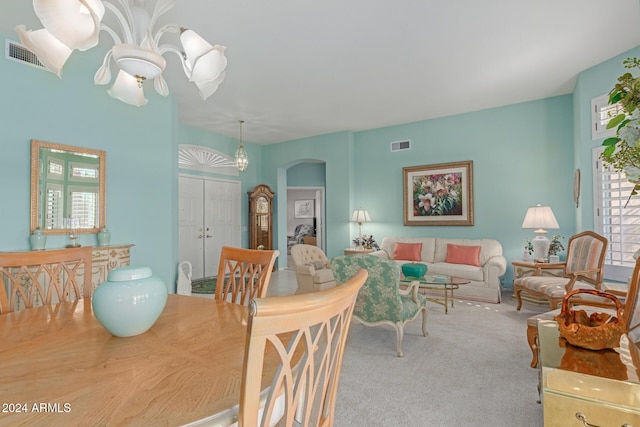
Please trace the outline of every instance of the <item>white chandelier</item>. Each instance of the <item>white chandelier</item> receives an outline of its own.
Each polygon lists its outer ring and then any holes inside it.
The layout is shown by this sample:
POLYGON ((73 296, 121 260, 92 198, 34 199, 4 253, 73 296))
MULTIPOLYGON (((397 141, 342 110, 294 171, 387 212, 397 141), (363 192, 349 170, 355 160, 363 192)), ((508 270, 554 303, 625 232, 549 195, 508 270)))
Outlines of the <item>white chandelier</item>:
POLYGON ((144 8, 146 0, 117 0, 118 7, 109 1, 93 0, 33 0, 34 10, 45 29, 30 31, 23 25, 18 25, 15 29, 24 45, 33 52, 47 69, 61 77, 64 64, 74 50, 87 50, 97 45, 99 32, 103 30, 113 38, 114 46, 107 53, 101 66, 93 77, 96 85, 107 85, 111 82, 110 60, 114 61, 119 68, 115 82, 108 91, 109 95, 131 105, 140 106, 147 104, 143 89, 143 81, 154 79, 154 89, 164 97, 170 93, 162 74, 167 63, 162 55, 171 51, 180 57, 186 77, 197 85, 201 98, 206 99, 213 94, 224 79, 227 60, 224 55, 225 47, 218 45, 213 46, 193 31, 172 24, 161 27, 153 34, 154 27, 158 19, 175 5, 176 0, 157 0, 152 15, 144 8), (101 22, 106 10, 111 12, 121 26, 123 40, 113 29, 101 22), (183 51, 173 46, 159 43, 164 33, 179 33, 183 51))

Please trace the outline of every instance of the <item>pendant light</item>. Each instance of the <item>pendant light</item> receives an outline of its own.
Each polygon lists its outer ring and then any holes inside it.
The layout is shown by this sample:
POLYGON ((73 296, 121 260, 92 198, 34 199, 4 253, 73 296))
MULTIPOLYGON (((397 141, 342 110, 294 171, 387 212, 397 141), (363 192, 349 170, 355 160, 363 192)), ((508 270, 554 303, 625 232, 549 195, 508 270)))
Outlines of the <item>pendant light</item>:
POLYGON ((237 150, 235 154, 235 164, 237 169, 241 172, 247 168, 248 164, 248 160, 246 151, 242 143, 242 125, 244 122, 243 120, 239 120, 240 130, 240 142, 237 150))

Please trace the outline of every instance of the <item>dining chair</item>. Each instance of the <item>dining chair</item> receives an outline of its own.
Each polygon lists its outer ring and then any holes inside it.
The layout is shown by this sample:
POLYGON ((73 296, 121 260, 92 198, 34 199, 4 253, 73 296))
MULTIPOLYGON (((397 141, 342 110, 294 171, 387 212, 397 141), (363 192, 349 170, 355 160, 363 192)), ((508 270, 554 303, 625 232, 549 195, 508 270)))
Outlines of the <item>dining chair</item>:
POLYGON ((365 270, 361 270, 349 280, 331 289, 306 294, 252 299, 250 306, 238 418, 238 426, 270 426, 276 423, 280 426, 332 426, 333 422, 340 371, 348 332, 356 297, 368 274, 365 270), (280 363, 277 371, 268 374, 272 378, 267 389, 256 379, 264 376, 263 363, 266 357, 277 357, 280 363))
MULTIPOLYGON (((517 310, 521 310, 522 302, 522 293, 549 300, 550 310, 556 309, 563 299, 566 293, 574 289, 601 289, 604 273, 604 263, 608 242, 607 238, 591 231, 585 231, 570 237, 567 243, 567 257, 564 264, 562 277, 544 276, 532 276, 522 277, 514 280, 514 295, 517 301, 517 310)), ((558 268, 556 263, 553 268, 558 268)))
POLYGON ((92 247, 87 247, 41 251, 19 252, 10 252, 0 253, 0 314, 16 311, 21 309, 53 304, 65 301, 72 301, 91 296, 92 290, 92 247))
POLYGON ((276 258, 280 253, 276 250, 257 250, 233 247, 223 246, 221 252, 215 291, 215 300, 228 301, 246 306, 252 298, 262 298, 266 297, 269 283, 276 258))

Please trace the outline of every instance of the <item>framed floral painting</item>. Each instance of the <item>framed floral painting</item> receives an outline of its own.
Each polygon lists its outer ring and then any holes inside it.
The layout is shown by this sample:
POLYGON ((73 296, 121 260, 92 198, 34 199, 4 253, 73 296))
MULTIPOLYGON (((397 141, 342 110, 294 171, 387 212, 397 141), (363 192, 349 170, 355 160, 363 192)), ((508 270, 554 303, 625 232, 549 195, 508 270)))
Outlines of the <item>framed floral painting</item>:
POLYGON ((468 226, 474 224, 473 209, 473 161, 463 161, 420 166, 407 167, 403 168, 404 209, 404 225, 422 226, 426 225, 439 226, 464 225, 468 226))

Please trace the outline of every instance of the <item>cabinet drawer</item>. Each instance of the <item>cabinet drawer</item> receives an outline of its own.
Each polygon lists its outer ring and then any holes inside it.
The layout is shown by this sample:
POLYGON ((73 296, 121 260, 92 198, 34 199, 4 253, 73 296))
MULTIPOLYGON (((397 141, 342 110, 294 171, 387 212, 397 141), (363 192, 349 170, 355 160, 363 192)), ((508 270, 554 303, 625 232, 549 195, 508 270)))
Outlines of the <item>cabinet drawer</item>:
POLYGON ((585 424, 576 417, 576 413, 581 413, 585 416, 585 421, 588 425, 601 426, 622 426, 626 424, 630 427, 640 427, 640 411, 631 411, 625 408, 617 407, 607 402, 598 402, 573 398, 548 392, 543 392, 544 422, 544 427, 583 427, 585 424))

